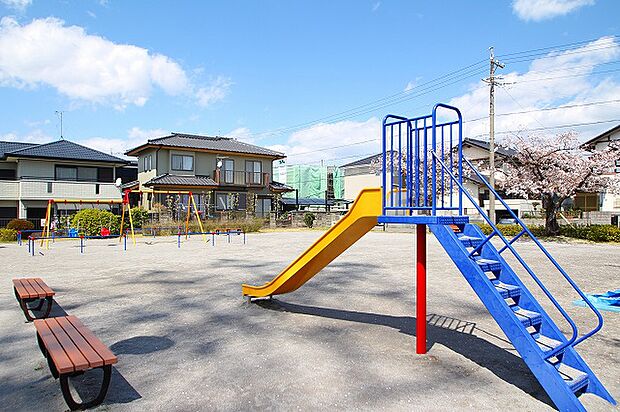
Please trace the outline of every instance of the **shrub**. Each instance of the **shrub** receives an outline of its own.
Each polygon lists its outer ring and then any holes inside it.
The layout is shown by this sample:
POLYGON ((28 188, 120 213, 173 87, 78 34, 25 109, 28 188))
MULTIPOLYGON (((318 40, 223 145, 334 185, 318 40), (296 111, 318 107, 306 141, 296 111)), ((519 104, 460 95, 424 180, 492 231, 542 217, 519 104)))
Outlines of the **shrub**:
POLYGON ((34 224, 31 222, 27 220, 21 219, 13 219, 8 223, 6 227, 7 229, 11 229, 17 231, 30 230, 34 229, 34 224))
POLYGON ((620 242, 620 228, 612 225, 590 225, 588 226, 560 226, 561 234, 565 236, 588 240, 598 242, 620 242))
POLYGON ((310 213, 305 213, 304 216, 303 221, 304 219, 304 223, 308 228, 312 228, 314 224, 316 217, 314 214, 310 213))
MULTIPOLYGON (((149 218, 149 214, 146 210, 141 207, 135 207, 131 209, 131 213, 134 227, 139 228, 143 228, 144 224, 148 222, 149 218)), ((128 215, 125 219, 129 219, 128 215)))
POLYGON ((111 234, 118 234, 120 229, 120 216, 114 214, 108 211, 96 209, 85 209, 81 210, 71 217, 71 226, 79 229, 79 235, 96 236, 100 234, 102 227, 105 227, 109 229, 111 234))
POLYGON ((0 229, 0 241, 5 242, 15 241, 17 238, 17 230, 7 228, 4 228, 0 229))

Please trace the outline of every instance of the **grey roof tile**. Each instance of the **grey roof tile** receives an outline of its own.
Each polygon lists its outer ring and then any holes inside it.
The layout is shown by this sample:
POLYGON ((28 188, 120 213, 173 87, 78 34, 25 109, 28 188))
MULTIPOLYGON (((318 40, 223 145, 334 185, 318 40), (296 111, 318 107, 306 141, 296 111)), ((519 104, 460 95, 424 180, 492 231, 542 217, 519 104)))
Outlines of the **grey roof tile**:
MULTIPOLYGON (((284 157, 283 153, 247 143, 231 138, 217 136, 215 137, 177 133, 172 133, 171 135, 148 140, 146 144, 159 145, 173 147, 177 147, 193 149, 199 149, 248 154, 255 154, 274 157, 284 157)), ((142 146, 129 150, 127 154, 141 147, 142 146)))
POLYGON ((3 158, 5 155, 5 153, 9 153, 13 151, 31 147, 38 145, 34 143, 11 142, 7 141, 0 141, 0 158, 3 158))
POLYGON ((111 155, 65 140, 59 140, 50 143, 34 145, 18 149, 5 153, 5 155, 9 154, 18 157, 46 158, 51 159, 58 159, 77 160, 98 162, 117 163, 127 163, 127 161, 111 155))
POLYGON ((187 176, 164 174, 155 177, 143 184, 146 186, 163 185, 172 186, 176 185, 183 186, 212 186, 214 187, 218 185, 214 180, 208 177, 204 176, 187 176))

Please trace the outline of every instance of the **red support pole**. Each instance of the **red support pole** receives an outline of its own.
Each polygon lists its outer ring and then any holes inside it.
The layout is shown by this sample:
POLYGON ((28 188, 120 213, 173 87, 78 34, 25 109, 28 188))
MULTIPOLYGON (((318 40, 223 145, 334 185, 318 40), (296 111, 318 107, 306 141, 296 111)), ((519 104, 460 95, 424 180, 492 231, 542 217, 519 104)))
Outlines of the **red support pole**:
POLYGON ((427 327, 426 320, 426 225, 419 223, 416 227, 416 313, 416 354, 423 354, 427 353, 426 327, 427 327))

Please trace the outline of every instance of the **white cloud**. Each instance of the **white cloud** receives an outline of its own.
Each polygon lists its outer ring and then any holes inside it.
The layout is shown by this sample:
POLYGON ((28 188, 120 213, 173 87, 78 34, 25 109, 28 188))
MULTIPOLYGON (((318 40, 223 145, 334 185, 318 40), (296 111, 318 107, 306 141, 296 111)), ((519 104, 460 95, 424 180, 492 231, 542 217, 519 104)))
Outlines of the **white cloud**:
POLYGON ((272 145, 270 148, 287 154, 289 164, 310 163, 317 163, 323 160, 328 164, 344 164, 362 157, 380 152, 381 123, 379 119, 372 117, 365 121, 343 121, 329 124, 323 123, 292 133, 285 144, 272 145))
POLYGON ((234 138, 241 141, 252 144, 256 144, 257 137, 252 134, 249 128, 245 127, 241 127, 230 131, 224 136, 234 138))
POLYGON ((97 15, 93 12, 89 10, 87 10, 86 13, 92 18, 96 19, 97 17, 97 15))
MULTIPOLYGON (((575 107, 559 110, 538 110, 561 105, 578 105, 583 103, 610 100, 617 100, 620 95, 620 84, 611 77, 602 77, 591 73, 600 65, 618 59, 620 55, 620 45, 610 37, 604 37, 582 47, 559 53, 554 53, 533 61, 525 73, 511 72, 503 75, 503 82, 509 84, 504 87, 496 87, 496 113, 495 130, 499 132, 509 130, 519 130, 535 128, 548 128, 561 125, 593 122, 619 118, 620 104, 616 103, 588 106, 575 107), (519 112, 528 111, 528 113, 506 116, 501 116, 502 113, 519 112), (575 77, 576 73, 584 76, 575 77)), ((480 118, 484 120, 466 123, 464 127, 464 136, 474 137, 485 134, 481 139, 488 138, 489 125, 488 118, 489 89, 481 82, 471 86, 470 92, 451 100, 450 103, 462 109, 465 121, 480 118)), ((615 125, 613 123, 575 128, 584 139, 615 125)), ((536 133, 557 133, 557 129, 540 131, 536 133)))
POLYGON ((46 134, 46 133, 39 129, 37 129, 25 134, 19 134, 11 132, 3 134, 0 134, 0 141, 20 142, 33 143, 45 143, 53 141, 58 139, 58 137, 55 138, 46 134))
POLYGON ((376 12, 378 10, 381 5, 381 1, 378 1, 374 3, 372 8, 372 12, 376 12))
POLYGON ((0 0, 0 2, 9 8, 15 10, 19 12, 23 12, 32 4, 32 0, 0 0))
POLYGON ((0 22, 0 86, 24 88, 33 88, 43 85, 53 87, 60 93, 74 100, 105 104, 121 109, 129 105, 142 106, 147 102, 155 88, 159 88, 169 95, 181 95, 194 96, 198 104, 205 106, 225 97, 231 82, 228 78, 218 77, 214 83, 206 87, 192 84, 183 68, 169 57, 132 45, 114 43, 102 37, 88 34, 81 26, 65 26, 64 21, 54 18, 37 19, 26 25, 20 25, 14 18, 4 17, 0 22))
POLYGON ((512 4, 513 12, 521 19, 527 21, 540 21, 553 18, 559 16, 565 15, 585 6, 593 5, 596 2, 593 0, 514 0, 512 4))
POLYGON ((127 138, 91 137, 75 141, 78 143, 106 153, 125 158, 124 152, 145 143, 149 139, 165 136, 170 134, 169 132, 162 129, 142 129, 138 127, 133 127, 127 131, 127 138))
POLYGON ((213 80, 209 86, 200 88, 196 91, 196 95, 198 104, 202 106, 207 106, 223 99, 228 95, 231 85, 233 84, 230 78, 220 76, 213 80))

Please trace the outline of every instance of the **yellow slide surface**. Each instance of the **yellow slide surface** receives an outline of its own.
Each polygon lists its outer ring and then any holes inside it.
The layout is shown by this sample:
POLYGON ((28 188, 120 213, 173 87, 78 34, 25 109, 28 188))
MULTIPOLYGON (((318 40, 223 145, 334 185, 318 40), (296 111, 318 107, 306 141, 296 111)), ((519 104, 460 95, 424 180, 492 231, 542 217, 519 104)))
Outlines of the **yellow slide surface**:
POLYGON ((366 188, 361 191, 351 208, 337 223, 326 232, 311 246, 277 276, 269 282, 261 286, 242 285, 243 296, 256 297, 264 297, 292 292, 296 290, 352 245, 377 224, 377 219, 381 212, 381 188, 366 188))

